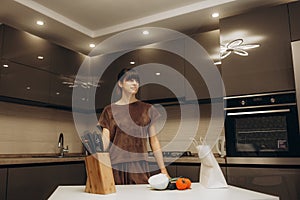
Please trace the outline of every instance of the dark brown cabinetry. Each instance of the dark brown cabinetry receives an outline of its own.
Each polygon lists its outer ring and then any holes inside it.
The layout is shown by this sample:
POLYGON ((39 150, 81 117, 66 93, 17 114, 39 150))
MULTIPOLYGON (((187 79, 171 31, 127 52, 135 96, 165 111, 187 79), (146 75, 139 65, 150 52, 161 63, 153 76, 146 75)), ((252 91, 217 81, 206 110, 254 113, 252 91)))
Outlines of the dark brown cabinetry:
POLYGON ((176 177, 180 177, 180 176, 184 177, 188 177, 192 182, 199 182, 200 168, 200 164, 194 165, 188 164, 181 165, 177 164, 176 169, 176 177))
POLYGON ((50 71, 54 73, 62 75, 67 76, 75 77, 79 69, 86 58, 88 56, 85 56, 81 54, 68 49, 57 45, 55 45, 51 53, 52 57, 50 71))
POLYGON ((260 46, 256 48, 245 50, 250 54, 247 56, 241 56, 232 52, 228 57, 222 59, 222 76, 225 84, 226 94, 227 96, 236 95, 268 92, 290 90, 295 90, 294 82, 290 42, 289 23, 288 10, 287 5, 281 5, 279 6, 263 9, 240 15, 222 19, 220 19, 220 36, 221 44, 224 45, 237 39, 243 39, 243 43, 240 45, 249 44, 259 44, 260 46))
POLYGON ((274 168, 268 167, 254 167, 232 166, 227 166, 227 170, 228 184, 256 191, 273 195, 280 197, 280 200, 285 200, 300 199, 300 193, 299 189, 300 179, 300 171, 299 167, 291 168, 293 167, 281 167, 283 168, 278 167, 274 168))
POLYGON ((3 39, 4 25, 0 25, 0 59, 2 56, 2 51, 3 39))
POLYGON ((141 100, 154 100, 179 99, 183 99, 185 94, 184 81, 184 58, 181 57, 171 52, 159 49, 148 49, 147 48, 139 50, 139 63, 142 69, 139 72, 144 78, 148 84, 141 87, 140 92, 140 96, 141 100))
POLYGON ((51 65, 51 59, 54 45, 49 42, 48 41, 33 35, 26 32, 15 29, 9 26, 4 25, 3 39, 3 43, 2 50, 3 48, 2 57, 3 59, 8 60, 30 66, 42 69, 49 70, 51 65))
POLYGON ((300 17, 300 2, 298 1, 296 2, 295 2, 288 4, 289 14, 290 23, 291 39, 293 41, 300 40, 300 25, 299 21, 300 17))
MULTIPOLYGON (((214 31, 210 31, 193 35, 192 38, 198 42, 206 51, 208 59, 209 59, 213 62, 221 61, 220 60, 220 53, 219 55, 220 47, 220 34, 219 30, 212 30, 214 31)), ((207 74, 201 74, 187 61, 185 61, 184 73, 186 80, 192 87, 197 97, 197 99, 209 99, 210 97, 208 89, 204 79, 203 80, 203 76, 207 76, 207 74)), ((195 100, 190 92, 190 90, 185 90, 185 96, 186 100, 195 100)), ((205 66, 208 67, 212 67, 210 66, 205 66)))
POLYGON ((33 101, 44 102, 48 102, 49 98, 49 73, 43 70, 38 69, 30 67, 20 64, 8 61, 2 63, 8 64, 8 68, 2 68, 1 72, 0 85, 0 95, 19 99, 23 99, 33 101))
POLYGON ((0 25, 0 47, 1 58, 0 79, 1 83, 0 90, 0 95, 6 97, 22 100, 27 100, 32 101, 31 104, 35 102, 53 105, 60 107, 69 108, 72 106, 72 87, 78 70, 86 58, 86 56, 60 46, 54 44, 48 41, 23 31, 21 31, 6 25, 0 25), (8 64, 7 68, 3 68, 3 64, 8 64))
POLYGON ((7 175, 7 168, 0 168, 0 198, 1 200, 5 200, 6 198, 6 191, 7 175))
POLYGON ((13 167, 8 169, 7 200, 22 199, 47 199, 54 191, 59 185, 84 185, 86 181, 85 167, 84 163, 69 163, 67 164, 59 164, 47 165, 35 166, 13 167))

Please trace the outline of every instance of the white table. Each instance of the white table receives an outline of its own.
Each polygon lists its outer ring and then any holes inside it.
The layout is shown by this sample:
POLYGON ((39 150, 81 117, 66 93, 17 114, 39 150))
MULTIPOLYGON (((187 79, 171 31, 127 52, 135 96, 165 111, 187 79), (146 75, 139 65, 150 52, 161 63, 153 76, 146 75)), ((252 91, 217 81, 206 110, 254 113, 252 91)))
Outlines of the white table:
POLYGON ((103 200, 101 199, 110 200, 118 200, 122 199, 127 200, 160 200, 158 199, 183 200, 183 199, 190 200, 194 199, 197 200, 279 200, 279 197, 269 195, 248 190, 239 188, 238 187, 230 186, 228 188, 218 189, 207 189, 198 183, 192 183, 192 189, 179 191, 180 190, 166 190, 160 191, 151 189, 149 185, 116 185, 117 192, 115 193, 103 195, 96 194, 92 194, 84 192, 85 186, 59 186, 55 191, 50 197, 49 200, 103 200))

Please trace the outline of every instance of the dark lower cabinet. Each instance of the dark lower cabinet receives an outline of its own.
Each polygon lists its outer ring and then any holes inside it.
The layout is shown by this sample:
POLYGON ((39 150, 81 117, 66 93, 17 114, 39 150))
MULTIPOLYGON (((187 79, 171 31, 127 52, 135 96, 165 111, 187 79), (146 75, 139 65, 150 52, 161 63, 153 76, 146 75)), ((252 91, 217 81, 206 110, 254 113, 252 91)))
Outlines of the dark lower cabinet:
MULTIPOLYGON (((155 163, 149 163, 150 173, 150 175, 154 175, 160 173, 160 171, 157 164, 155 163)), ((166 164, 166 167, 168 172, 171 177, 176 177, 176 165, 168 164, 170 165, 166 164)))
POLYGON ((300 170, 299 166, 294 168, 290 168, 285 167, 279 168, 276 165, 276 168, 264 167, 254 167, 232 166, 227 166, 227 175, 228 179, 227 180, 228 184, 260 192, 277 196, 279 196, 281 200, 300 200, 300 192, 299 188, 300 182, 300 170))
POLYGON ((199 165, 184 165, 178 164, 176 167, 176 176, 179 177, 181 177, 180 176, 189 178, 192 182, 199 182, 200 167, 200 163, 199 165))
POLYGON ((86 175, 84 161, 79 163, 69 163, 48 165, 16 167, 8 168, 7 193, 6 200, 17 200, 21 199, 40 200, 48 199, 49 197, 55 190, 59 185, 84 185, 86 182, 86 175))
POLYGON ((6 190, 7 174, 7 168, 0 168, 0 200, 2 200, 6 199, 6 190))

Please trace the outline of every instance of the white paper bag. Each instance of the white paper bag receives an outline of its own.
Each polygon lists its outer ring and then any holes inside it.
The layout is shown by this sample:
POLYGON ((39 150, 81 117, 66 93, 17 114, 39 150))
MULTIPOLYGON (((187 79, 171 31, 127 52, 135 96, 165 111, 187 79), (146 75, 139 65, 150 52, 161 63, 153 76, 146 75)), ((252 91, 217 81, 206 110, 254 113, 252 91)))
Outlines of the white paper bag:
POLYGON ((227 183, 219 165, 214 156, 209 145, 199 145, 195 147, 197 148, 199 157, 201 161, 200 175, 199 179, 201 184, 207 188, 221 188, 228 187, 227 183))

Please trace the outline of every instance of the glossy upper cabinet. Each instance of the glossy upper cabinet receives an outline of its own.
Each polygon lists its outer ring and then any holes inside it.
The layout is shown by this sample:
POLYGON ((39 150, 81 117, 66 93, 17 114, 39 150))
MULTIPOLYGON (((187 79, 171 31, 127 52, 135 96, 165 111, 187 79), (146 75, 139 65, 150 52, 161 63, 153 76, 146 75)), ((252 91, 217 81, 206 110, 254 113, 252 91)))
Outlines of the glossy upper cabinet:
POLYGON ((138 70, 144 84, 140 90, 140 96, 141 100, 155 100, 172 101, 181 100, 185 97, 184 76, 184 58, 183 58, 176 54, 156 47, 157 48, 146 48, 139 50, 139 66, 138 70))
POLYGON ((288 5, 290 20, 291 38, 292 41, 300 40, 300 25, 299 21, 300 17, 300 2, 298 1, 288 4, 288 5))
MULTIPOLYGON (((206 74, 207 68, 215 67, 216 69, 220 71, 217 66, 213 65, 214 64, 204 66, 200 64, 201 70, 200 74, 191 63, 186 60, 185 61, 185 68, 184 72, 186 80, 185 84, 189 84, 193 87, 193 91, 186 89, 185 92, 185 96, 186 100, 195 100, 195 96, 190 92, 195 92, 197 99, 208 99, 211 97, 210 96, 206 81, 205 81, 204 77, 209 78, 207 72, 206 74)), ((199 45, 206 51, 202 53, 208 58, 206 59, 210 59, 212 63, 214 63, 220 61, 220 34, 219 30, 213 30, 211 31, 205 32, 197 34, 192 36, 193 39, 199 43, 199 45)), ((194 53, 196 52, 191 52, 194 53)), ((219 75, 221 78, 220 74, 219 75)))
POLYGON ((236 95, 258 93, 291 90, 295 89, 294 83, 292 62, 291 53, 288 10, 287 5, 281 5, 279 6, 257 10, 252 12, 237 16, 226 18, 220 20, 220 39, 222 46, 241 38, 243 42, 230 43, 228 51, 232 52, 230 55, 222 59, 222 76, 224 81, 227 96, 236 95), (242 56, 238 54, 244 53, 238 50, 243 47, 243 45, 249 45, 260 44, 259 48, 245 49, 249 56, 242 56))
POLYGON ((0 95, 3 96, 10 97, 18 99, 31 100, 29 101, 48 103, 49 99, 49 91, 50 77, 48 72, 38 69, 33 68, 23 65, 8 61, 3 62, 9 67, 2 68, 1 72, 0 85, 0 95))
POLYGON ((2 49, 3 39, 4 25, 0 25, 0 57, 2 57, 2 49))
POLYGON ((18 30, 8 26, 4 25, 3 36, 2 54, 2 58, 8 60, 18 63, 38 68, 46 70, 49 70, 51 65, 51 59, 54 45, 49 42, 48 41, 28 33, 23 31, 18 30))
POLYGON ((71 76, 75 77, 77 73, 77 72, 85 60, 86 56, 82 54, 78 53, 66 48, 56 45, 52 48, 51 57, 52 57, 50 71, 59 74, 66 76, 71 76))
POLYGON ((20 100, 29 100, 33 103, 36 102, 49 104, 54 106, 71 108, 72 104, 72 91, 74 87, 83 85, 74 83, 77 72, 82 64, 85 60, 86 56, 60 46, 54 44, 48 41, 23 31, 15 29, 6 25, 0 25, 0 35, 2 40, 0 40, 1 50, 1 58, 0 79, 1 83, 0 90, 0 95, 5 97, 14 98, 20 100), (3 68, 3 64, 8 64, 7 68, 3 68))

